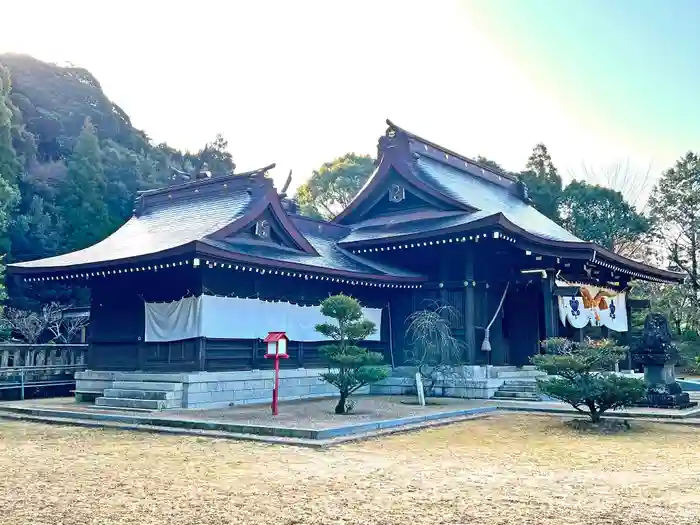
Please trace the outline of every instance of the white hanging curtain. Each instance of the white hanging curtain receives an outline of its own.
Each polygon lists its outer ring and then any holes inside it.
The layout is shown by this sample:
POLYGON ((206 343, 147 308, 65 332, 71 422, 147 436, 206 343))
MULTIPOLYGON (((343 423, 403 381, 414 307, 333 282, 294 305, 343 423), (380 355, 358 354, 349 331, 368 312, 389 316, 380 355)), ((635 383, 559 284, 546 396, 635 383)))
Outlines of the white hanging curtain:
MULTIPOLYGON (((588 285, 581 285, 579 294, 572 297, 559 296, 558 301, 560 319, 564 326, 567 322, 573 327, 579 329, 589 324, 593 326, 603 326, 618 332, 628 332, 628 323, 626 305, 626 293, 588 285)), ((558 282, 557 286, 572 286, 567 282, 558 282)))
MULTIPOLYGON (((322 335, 315 331, 315 325, 330 321, 320 312, 320 306, 304 306, 283 302, 268 302, 257 299, 222 297, 203 295, 199 297, 190 297, 167 303, 145 303, 145 342, 165 342, 200 337, 216 339, 263 339, 270 331, 285 331, 290 340, 307 342, 324 340, 322 335)), ((373 322, 378 330, 366 339, 380 342, 382 309, 373 308, 363 308, 364 317, 373 322)))

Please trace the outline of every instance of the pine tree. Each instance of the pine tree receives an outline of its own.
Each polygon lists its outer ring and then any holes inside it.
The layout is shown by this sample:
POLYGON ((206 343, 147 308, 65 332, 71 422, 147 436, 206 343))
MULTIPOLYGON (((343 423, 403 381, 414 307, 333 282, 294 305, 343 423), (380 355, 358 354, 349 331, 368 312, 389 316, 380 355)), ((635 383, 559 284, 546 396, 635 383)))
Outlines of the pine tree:
POLYGON ((546 216, 558 222, 559 218, 558 208, 562 192, 562 180, 557 169, 554 165, 546 146, 539 142, 534 148, 527 162, 525 171, 520 174, 520 178, 527 186, 533 206, 546 216))
POLYGON ((104 200, 106 186, 102 160, 102 154, 94 126, 87 119, 67 164, 68 169, 66 178, 60 188, 58 201, 64 221, 62 251, 70 251, 83 248, 102 240, 109 232, 109 220, 107 207, 104 200))

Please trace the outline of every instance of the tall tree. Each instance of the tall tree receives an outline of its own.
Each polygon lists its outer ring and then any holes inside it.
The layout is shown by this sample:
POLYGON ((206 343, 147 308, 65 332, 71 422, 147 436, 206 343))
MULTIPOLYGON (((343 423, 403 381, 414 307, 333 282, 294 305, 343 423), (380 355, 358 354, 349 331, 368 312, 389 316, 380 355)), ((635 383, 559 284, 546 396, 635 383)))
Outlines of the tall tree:
POLYGON ((504 171, 500 164, 490 159, 480 155, 475 159, 478 164, 486 167, 496 169, 494 170, 504 171))
POLYGON ((583 239, 595 242, 604 247, 617 253, 633 256, 643 248, 645 236, 650 232, 651 222, 648 218, 637 212, 633 206, 626 202, 620 192, 597 185, 588 184, 582 181, 573 181, 564 190, 560 199, 559 208, 562 225, 572 233, 583 239))
POLYGON ((661 237, 668 250, 668 257, 677 267, 686 272, 696 292, 700 290, 700 156, 693 152, 689 152, 676 162, 675 166, 665 171, 650 197, 650 208, 652 213, 662 224, 661 237))
POLYGON ((521 172, 519 178, 527 185, 533 206, 546 216, 555 221, 559 220, 558 208, 562 190, 562 180, 551 158, 546 146, 542 143, 537 143, 534 148, 527 162, 525 171, 521 172))
POLYGON ((86 120, 75 147, 67 163, 67 175, 59 190, 59 204, 64 221, 63 240, 63 250, 68 251, 83 248, 103 239, 110 228, 108 212, 104 199, 106 185, 102 162, 102 154, 94 127, 90 121, 86 120))
POLYGON ((9 97, 11 88, 11 84, 9 71, 0 64, 0 255, 9 252, 10 244, 8 233, 8 228, 12 212, 18 202, 19 194, 16 185, 21 169, 21 164, 18 159, 12 143, 12 127, 13 113, 11 109, 9 97))
POLYGON ((366 182, 374 169, 374 160, 368 155, 358 155, 354 153, 348 153, 322 165, 320 169, 314 171, 309 181, 301 185, 297 191, 297 200, 300 205, 303 214, 314 217, 330 219, 348 206, 354 197, 366 182))
POLYGON ((205 147, 196 154, 199 166, 195 167, 200 170, 205 164, 213 175, 217 175, 233 173, 236 167, 231 154, 228 150, 228 142, 219 132, 216 136, 214 141, 205 145, 205 147))

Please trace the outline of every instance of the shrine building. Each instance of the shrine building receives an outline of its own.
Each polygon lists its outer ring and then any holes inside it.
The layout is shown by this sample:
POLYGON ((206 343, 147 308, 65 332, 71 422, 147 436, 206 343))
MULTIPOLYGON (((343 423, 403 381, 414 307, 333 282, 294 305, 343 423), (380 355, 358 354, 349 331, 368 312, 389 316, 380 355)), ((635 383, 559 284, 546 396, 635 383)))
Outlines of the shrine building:
POLYGON ((101 405, 160 408, 221 406, 269 400, 271 393, 263 340, 268 332, 287 332, 290 358, 283 361, 281 400, 326 395, 335 391, 317 378, 324 367, 316 325, 322 318, 317 305, 329 295, 345 293, 358 299, 379 330, 364 344, 384 354, 386 363, 395 368, 405 364, 409 343, 406 334, 408 315, 434 301, 453 306, 457 314, 451 322, 452 334, 464 341, 463 363, 472 367, 524 366, 539 349, 539 340, 558 335, 572 337, 589 321, 625 332, 628 314, 623 295, 633 278, 669 283, 682 282, 684 275, 634 261, 574 236, 531 206, 526 187, 512 176, 476 162, 415 135, 389 122, 386 134, 379 139, 376 170, 352 202, 331 221, 314 220, 299 214, 294 200, 278 193, 265 173, 275 165, 244 174, 213 176, 207 173, 191 181, 137 194, 133 216, 116 232, 95 245, 63 255, 8 265, 11 276, 32 282, 74 282, 91 290, 88 370, 77 374, 77 392, 101 405), (496 317, 489 331, 491 352, 482 350, 485 328, 496 317))

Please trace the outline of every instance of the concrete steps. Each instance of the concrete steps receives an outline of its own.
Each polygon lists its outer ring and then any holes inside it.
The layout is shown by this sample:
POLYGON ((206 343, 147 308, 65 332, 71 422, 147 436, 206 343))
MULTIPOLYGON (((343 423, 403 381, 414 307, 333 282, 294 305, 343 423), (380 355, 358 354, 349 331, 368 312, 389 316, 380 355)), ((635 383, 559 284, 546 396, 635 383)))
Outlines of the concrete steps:
POLYGON ((140 381, 115 381, 110 388, 105 389, 102 397, 96 398, 95 403, 96 408, 137 411, 155 411, 178 408, 182 408, 183 387, 182 383, 140 381))
POLYGON ((181 396, 176 396, 176 392, 172 391, 144 390, 130 390, 114 389, 104 389, 104 397, 109 398, 122 398, 133 399, 156 400, 163 401, 181 398, 181 396))
POLYGON ((498 370, 496 377, 506 379, 521 379, 530 378, 545 377, 547 374, 544 372, 536 370, 526 370, 506 371, 498 370))
POLYGON ((498 389, 494 394, 494 398, 509 399, 513 399, 533 401, 540 401, 540 397, 538 393, 534 392, 507 391, 498 389))
POLYGON ((546 373, 537 370, 532 367, 525 368, 513 371, 509 370, 503 371, 499 370, 498 377, 504 379, 504 383, 494 394, 494 398, 535 401, 540 401, 540 394, 537 388, 537 382, 538 378, 546 377, 546 373))
POLYGON ((140 399, 136 399, 116 397, 100 397, 96 399, 96 406, 100 407, 119 408, 134 408, 150 410, 162 410, 168 408, 166 400, 140 399))
POLYGON ((505 392, 532 392, 537 393, 538 391, 536 384, 524 385, 518 385, 504 384, 500 389, 500 391, 505 392))
POLYGON ((137 390, 142 391, 147 390, 164 391, 173 392, 182 391, 183 387, 182 383, 155 382, 145 381, 115 381, 112 386, 112 389, 121 390, 137 390))

